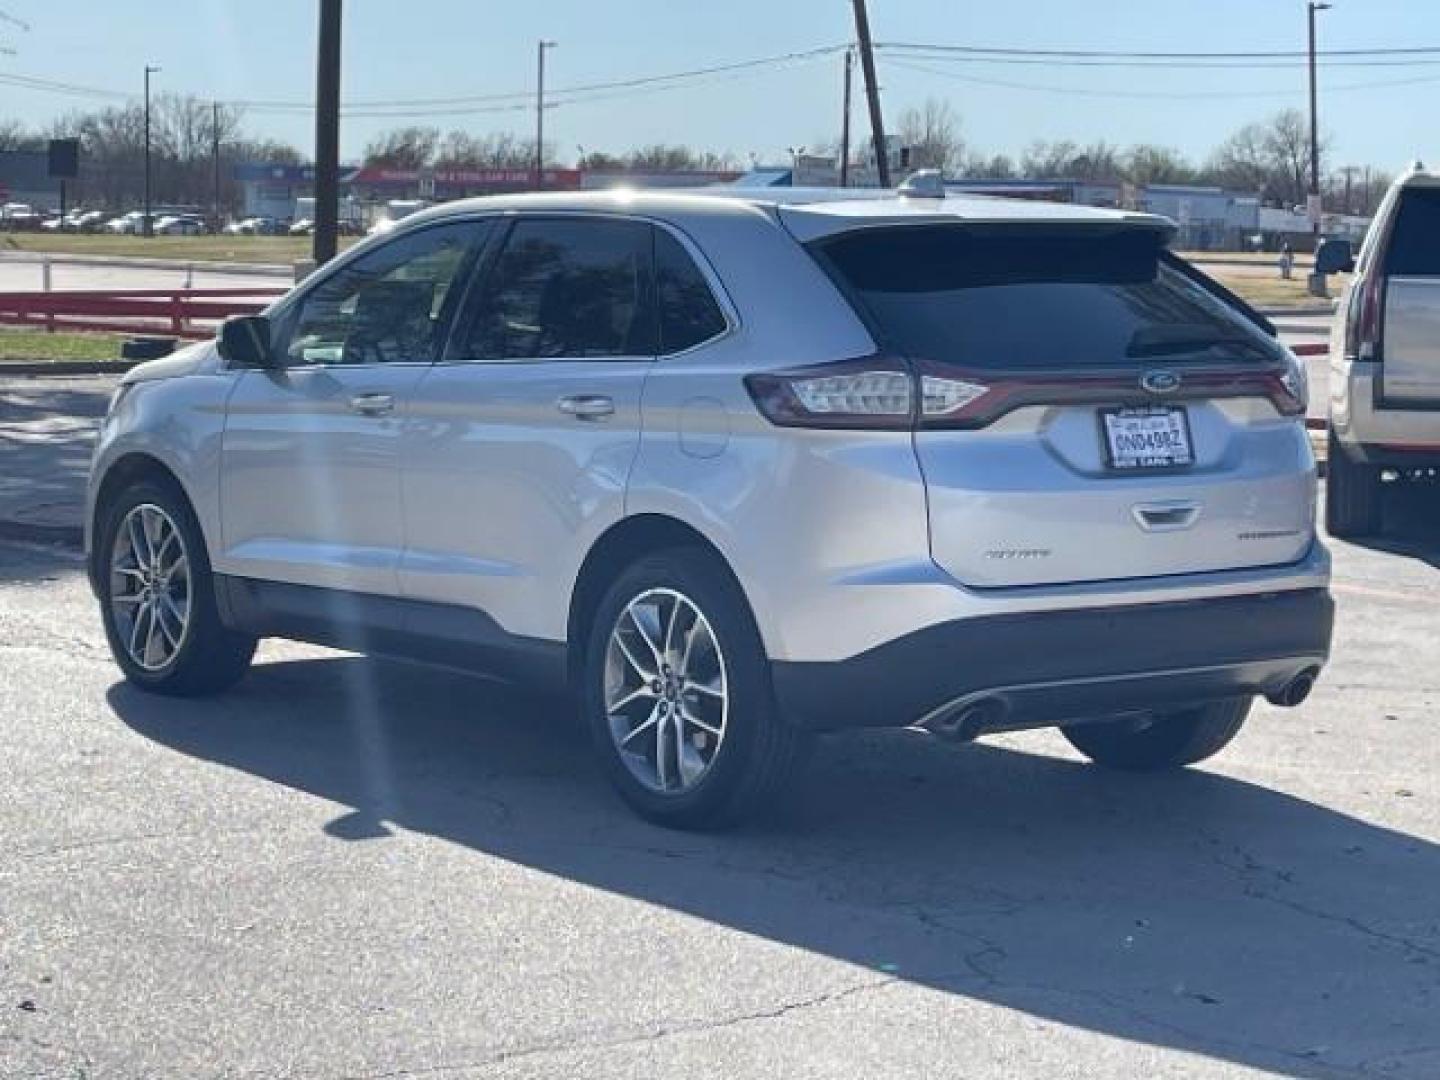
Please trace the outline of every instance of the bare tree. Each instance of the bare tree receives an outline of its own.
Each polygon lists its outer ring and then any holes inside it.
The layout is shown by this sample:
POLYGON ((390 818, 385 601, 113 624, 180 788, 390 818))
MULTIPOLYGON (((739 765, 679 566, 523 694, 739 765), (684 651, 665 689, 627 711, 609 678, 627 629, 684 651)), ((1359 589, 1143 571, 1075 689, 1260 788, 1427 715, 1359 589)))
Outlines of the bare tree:
MULTIPOLYGON (((1247 124, 1228 139, 1216 150, 1206 171, 1212 182, 1228 187, 1258 192, 1265 200, 1287 206, 1304 204, 1309 185, 1309 129, 1305 117, 1298 110, 1284 110, 1266 121, 1247 124)), ((1322 173, 1327 149, 1326 140, 1321 140, 1322 173)))
POLYGON ((986 180, 1008 180, 1018 176, 1016 163, 1010 156, 1003 154, 987 156, 976 154, 966 158, 957 171, 957 175, 965 179, 986 180))
POLYGON ((955 172, 960 166, 966 148, 959 132, 959 121, 951 105, 942 99, 928 98, 921 107, 907 109, 901 116, 894 130, 898 145, 909 150, 911 167, 937 169, 945 173, 955 172))
POLYGON ((22 122, 14 120, 0 121, 0 151, 15 151, 36 150, 43 147, 43 141, 39 135, 30 132, 22 122))
POLYGON ((1197 176, 1196 168, 1184 156, 1174 149, 1151 144, 1140 144, 1130 147, 1124 157, 1124 169, 1127 181, 1138 185, 1159 184, 1184 184, 1196 182, 1197 176))
POLYGON ((409 170, 420 169, 430 164, 434 158, 440 142, 440 133, 436 128, 417 126, 407 126, 383 132, 368 143, 363 154, 364 165, 409 170))
MULTIPOLYGON (((478 135, 460 130, 452 130, 441 139, 434 160, 435 166, 446 168, 520 168, 533 166, 535 157, 533 140, 521 140, 507 132, 478 135)), ((547 141, 547 158, 553 156, 547 141)))

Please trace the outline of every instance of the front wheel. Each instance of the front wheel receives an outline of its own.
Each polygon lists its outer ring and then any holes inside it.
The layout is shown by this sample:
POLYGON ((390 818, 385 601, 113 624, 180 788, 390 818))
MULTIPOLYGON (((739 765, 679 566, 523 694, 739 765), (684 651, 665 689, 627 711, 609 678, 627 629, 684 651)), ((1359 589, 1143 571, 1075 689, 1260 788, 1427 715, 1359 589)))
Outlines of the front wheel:
POLYGON ((103 508, 96 533, 97 578, 105 632, 115 659, 130 682, 152 692, 180 696, 205 694, 225 689, 244 675, 254 652, 257 639, 228 630, 218 618, 211 569, 200 528, 185 497, 172 483, 145 479, 124 490, 103 508))
POLYGON ((747 602, 726 567, 702 549, 680 548, 648 555, 630 566, 608 591, 597 610, 587 647, 582 701, 593 742, 610 780, 627 803, 645 818, 668 827, 698 829, 726 826, 762 811, 787 789, 808 743, 804 733, 783 722, 774 704, 768 660, 747 602))
POLYGON ((1141 720, 1099 721, 1062 728, 1063 734, 1075 748, 1099 765, 1126 771, 1160 771, 1178 768, 1204 760, 1219 752, 1238 734, 1251 708, 1252 698, 1239 698, 1156 713, 1141 720))

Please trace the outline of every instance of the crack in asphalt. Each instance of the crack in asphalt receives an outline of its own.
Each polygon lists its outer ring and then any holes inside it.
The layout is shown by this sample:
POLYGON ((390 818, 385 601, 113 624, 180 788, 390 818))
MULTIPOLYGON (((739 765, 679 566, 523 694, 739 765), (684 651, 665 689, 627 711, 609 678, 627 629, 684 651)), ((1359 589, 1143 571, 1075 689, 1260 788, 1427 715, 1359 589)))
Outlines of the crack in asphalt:
POLYGON ((493 1067, 532 1058, 581 1050, 605 1050, 656 1042, 673 1037, 719 1030, 745 1024, 780 1019, 794 1013, 824 1007, 857 995, 886 987, 902 980, 900 976, 886 976, 763 1009, 734 1015, 715 1020, 684 1022, 639 1034, 599 1040, 567 1040, 502 1052, 488 1058, 379 1072, 338 1074, 335 1080, 397 1080, 408 1077, 436 1076, 459 1071, 493 1067))
MULTIPOLYGON (((1259 887, 1246 878, 1253 873, 1266 873, 1284 885, 1293 885, 1293 871, 1267 864, 1237 844, 1229 844, 1230 848, 1245 861, 1240 866, 1215 853, 1210 856, 1213 863, 1232 872, 1245 883, 1245 897, 1274 904, 1308 917, 1346 927, 1370 939, 1401 948, 1432 960, 1440 960, 1440 947, 1420 943, 1406 936, 1379 929, 1354 916, 1327 911, 1259 887)), ((1221 844, 1218 839, 1211 837, 1212 843, 1221 844)))

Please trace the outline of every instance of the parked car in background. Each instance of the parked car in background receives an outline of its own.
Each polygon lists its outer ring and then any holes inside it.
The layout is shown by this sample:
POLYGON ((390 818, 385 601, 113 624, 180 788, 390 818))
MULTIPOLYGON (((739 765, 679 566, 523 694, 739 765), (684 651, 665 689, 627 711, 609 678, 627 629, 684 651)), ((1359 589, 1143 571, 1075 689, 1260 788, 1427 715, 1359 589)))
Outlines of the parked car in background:
POLYGON ((288 234, 292 236, 305 236, 312 235, 314 231, 314 222, 308 219, 301 219, 294 222, 288 229, 288 234))
POLYGON ((95 233, 104 231, 106 226, 111 219, 111 214, 107 211, 97 209, 84 212, 77 219, 76 223, 78 231, 85 233, 95 233))
POLYGON ((1382 528, 1382 491, 1387 482, 1412 482, 1423 471, 1440 467, 1440 176, 1417 165, 1396 180, 1382 202, 1355 265, 1335 265, 1334 271, 1355 271, 1338 308, 1331 344, 1329 452, 1326 512, 1328 529, 1338 537, 1364 537, 1382 528))
POLYGON ((282 235, 284 230, 277 219, 267 217, 255 216, 234 221, 225 228, 226 233, 233 235, 258 235, 263 236, 282 235))
POLYGON ((1055 725, 1090 759, 1123 770, 1169 770, 1213 756, 1238 733, 1256 696, 1290 707, 1304 700, 1330 651, 1329 556, 1315 534, 1316 467, 1306 434, 1303 370, 1260 315, 1166 249, 1172 227, 1153 215, 945 195, 936 182, 890 192, 591 193, 464 200, 416 215, 324 266, 263 315, 230 320, 219 338, 129 372, 100 431, 87 513, 90 571, 113 655, 130 682, 159 694, 211 693, 242 678, 260 637, 281 635, 465 667, 573 692, 608 778, 637 812, 671 827, 714 826, 755 812, 787 787, 814 732, 918 724, 950 740, 1055 725))
POLYGON ((0 228, 9 231, 39 231, 45 219, 44 215, 27 203, 11 202, 0 205, 0 228))
POLYGON ((203 220, 197 217, 186 215, 168 215, 158 219, 155 223, 153 231, 157 235, 183 235, 187 236, 202 235, 208 232, 208 227, 203 220))
POLYGON ((128 212, 116 217, 107 223, 105 227, 107 232, 120 235, 141 235, 144 231, 145 212, 140 210, 128 212))

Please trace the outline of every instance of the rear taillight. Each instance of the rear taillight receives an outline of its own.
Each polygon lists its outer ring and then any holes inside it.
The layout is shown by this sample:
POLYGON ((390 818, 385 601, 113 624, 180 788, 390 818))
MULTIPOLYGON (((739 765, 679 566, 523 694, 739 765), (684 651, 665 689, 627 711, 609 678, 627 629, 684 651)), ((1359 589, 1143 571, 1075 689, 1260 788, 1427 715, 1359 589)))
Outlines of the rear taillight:
POLYGON ((905 360, 879 355, 852 360, 747 376, 745 384, 760 411, 777 426, 819 428, 905 430, 911 427, 915 409, 914 379, 905 360))
POLYGON ((1383 274, 1371 273, 1360 280, 1352 290, 1346 315, 1345 352, 1347 360, 1380 362, 1381 313, 1383 309, 1383 274))
POLYGON ((772 423, 785 427, 894 430, 984 428, 1017 409, 1035 406, 1146 405, 1183 400, 1266 397, 1283 416, 1302 416, 1306 410, 1306 379, 1302 368, 1289 354, 1283 361, 1241 368, 1236 365, 1167 369, 1179 382, 1161 393, 1142 385, 1143 372, 1134 369, 1097 371, 1012 373, 971 371, 929 361, 880 356, 746 376, 745 383, 758 408, 772 423))

